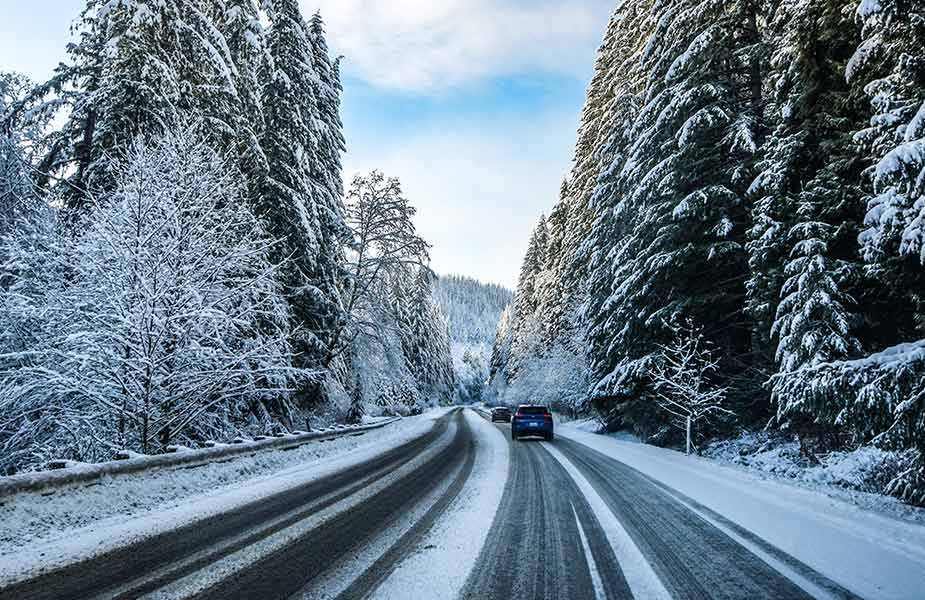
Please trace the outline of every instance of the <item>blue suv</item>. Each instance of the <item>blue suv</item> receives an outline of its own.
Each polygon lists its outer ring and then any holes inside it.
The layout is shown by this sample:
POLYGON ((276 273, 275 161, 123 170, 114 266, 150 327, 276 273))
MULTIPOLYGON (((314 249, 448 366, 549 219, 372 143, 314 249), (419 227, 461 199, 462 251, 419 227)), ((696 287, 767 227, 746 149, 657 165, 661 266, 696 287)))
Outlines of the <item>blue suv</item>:
POLYGON ((546 406, 520 405, 517 409, 511 420, 511 435, 513 440, 517 440, 522 436, 541 436, 551 442, 554 438, 554 428, 552 415, 546 406))

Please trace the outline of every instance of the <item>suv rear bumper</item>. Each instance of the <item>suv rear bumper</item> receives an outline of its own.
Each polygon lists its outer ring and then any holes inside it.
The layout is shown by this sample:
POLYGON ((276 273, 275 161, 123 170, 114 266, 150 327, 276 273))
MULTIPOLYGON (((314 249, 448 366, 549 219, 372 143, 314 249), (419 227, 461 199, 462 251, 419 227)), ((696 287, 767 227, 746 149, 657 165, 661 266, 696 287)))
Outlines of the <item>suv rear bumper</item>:
POLYGON ((553 433, 554 428, 551 423, 542 425, 542 426, 533 427, 526 423, 524 424, 517 424, 512 421, 512 430, 519 435, 545 435, 553 433))

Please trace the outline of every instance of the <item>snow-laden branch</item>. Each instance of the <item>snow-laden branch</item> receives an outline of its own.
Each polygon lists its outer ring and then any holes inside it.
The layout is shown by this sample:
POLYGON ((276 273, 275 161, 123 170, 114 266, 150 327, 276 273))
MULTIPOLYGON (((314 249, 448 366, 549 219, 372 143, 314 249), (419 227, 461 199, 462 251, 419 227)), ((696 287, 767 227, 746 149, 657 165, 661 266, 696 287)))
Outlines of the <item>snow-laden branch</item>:
POLYGON ((721 406, 728 391, 723 387, 715 387, 711 380, 719 372, 720 362, 714 356, 711 344, 704 336, 701 329, 688 319, 676 324, 676 337, 670 344, 663 345, 649 371, 655 391, 655 398, 662 410, 677 418, 676 425, 685 431, 687 454, 695 446, 693 439, 698 422, 720 415, 731 415, 735 414, 721 406))

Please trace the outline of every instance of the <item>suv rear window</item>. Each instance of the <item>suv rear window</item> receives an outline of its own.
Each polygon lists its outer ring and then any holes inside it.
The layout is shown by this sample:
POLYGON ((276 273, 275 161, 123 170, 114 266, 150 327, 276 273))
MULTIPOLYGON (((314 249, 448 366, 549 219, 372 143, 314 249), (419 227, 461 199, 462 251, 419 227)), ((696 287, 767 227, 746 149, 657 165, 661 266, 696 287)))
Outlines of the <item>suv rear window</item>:
POLYGON ((531 415, 542 415, 548 412, 546 407, 538 406, 523 406, 518 408, 518 412, 522 414, 531 415))

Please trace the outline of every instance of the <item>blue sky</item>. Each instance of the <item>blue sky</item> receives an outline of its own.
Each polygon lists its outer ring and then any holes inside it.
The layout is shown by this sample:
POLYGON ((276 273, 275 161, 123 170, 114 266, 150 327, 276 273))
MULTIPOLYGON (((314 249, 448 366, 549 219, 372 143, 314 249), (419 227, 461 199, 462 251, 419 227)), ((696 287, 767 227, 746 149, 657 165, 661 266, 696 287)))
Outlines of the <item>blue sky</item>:
MULTIPOLYGON (((326 20, 331 51, 345 55, 343 114, 348 151, 344 158, 345 178, 376 167, 401 179, 406 194, 418 209, 417 225, 423 236, 433 244, 433 267, 440 273, 454 272, 513 286, 533 223, 555 203, 561 179, 568 171, 585 90, 613 0, 300 0, 306 15, 320 9, 326 20)), ((83 0, 0 0, 0 69, 21 71, 36 79, 44 79, 63 57, 70 24, 83 6, 83 0)))

